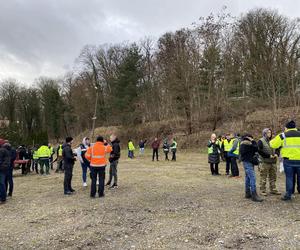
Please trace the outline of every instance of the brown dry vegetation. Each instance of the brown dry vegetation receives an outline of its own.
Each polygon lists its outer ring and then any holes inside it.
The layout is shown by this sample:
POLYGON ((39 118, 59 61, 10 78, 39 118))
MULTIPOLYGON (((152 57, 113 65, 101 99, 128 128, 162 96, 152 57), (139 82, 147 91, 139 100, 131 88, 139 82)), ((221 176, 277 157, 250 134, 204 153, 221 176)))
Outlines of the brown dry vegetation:
MULTIPOLYGON (((144 158, 139 157, 133 160, 127 160, 125 151, 119 165, 120 187, 116 190, 106 190, 106 197, 102 199, 89 199, 89 189, 84 189, 81 185, 81 172, 79 166, 75 167, 73 186, 77 191, 75 195, 68 197, 64 196, 62 190, 63 174, 52 174, 46 177, 33 174, 23 177, 16 173, 15 184, 15 192, 13 198, 0 207, 1 222, 0 227, 0 249, 264 249, 299 249, 300 243, 300 196, 296 195, 292 202, 286 203, 280 201, 280 196, 268 196, 263 203, 257 204, 243 198, 244 179, 230 179, 224 176, 214 177, 209 174, 206 155, 195 152, 178 151, 178 162, 151 162, 149 152, 144 158)), ((279 190, 284 191, 284 177, 279 175, 279 190)), ((222 164, 220 173, 224 174, 224 164, 222 164)))
MULTIPOLYGON (((168 120, 157 122, 152 122, 146 123, 132 127, 111 126, 107 127, 100 127, 95 129, 95 135, 102 135, 108 138, 111 133, 116 133, 121 140, 124 149, 126 148, 128 139, 131 138, 137 147, 139 139, 145 139, 152 140, 157 136, 161 139, 168 137, 170 138, 174 136, 177 140, 179 147, 185 149, 198 148, 206 147, 207 138, 210 138, 211 133, 214 132, 219 135, 227 133, 252 133, 258 140, 262 135, 262 130, 267 127, 273 129, 275 134, 281 131, 288 120, 292 118, 300 122, 300 113, 293 108, 285 108, 278 110, 278 114, 280 127, 274 126, 272 123, 272 112, 268 109, 258 109, 246 115, 244 114, 240 114, 240 118, 236 117, 232 119, 229 117, 218 123, 217 129, 213 132, 211 122, 205 120, 204 115, 202 121, 198 121, 197 127, 192 128, 195 132, 189 135, 185 134, 185 124, 184 120, 168 120)), ((83 137, 91 135, 91 131, 85 131, 75 138, 76 144, 81 143, 83 137)))

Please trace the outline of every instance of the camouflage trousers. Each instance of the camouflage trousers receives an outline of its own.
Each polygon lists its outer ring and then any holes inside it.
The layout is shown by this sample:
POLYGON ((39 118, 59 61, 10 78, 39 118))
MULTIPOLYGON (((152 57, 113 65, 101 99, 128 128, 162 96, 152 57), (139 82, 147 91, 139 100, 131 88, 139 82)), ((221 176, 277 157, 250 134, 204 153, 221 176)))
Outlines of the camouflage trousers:
POLYGON ((260 190, 262 191, 266 191, 267 178, 269 180, 270 191, 277 191, 276 186, 277 172, 277 168, 276 164, 268 163, 263 163, 259 166, 260 168, 260 190))

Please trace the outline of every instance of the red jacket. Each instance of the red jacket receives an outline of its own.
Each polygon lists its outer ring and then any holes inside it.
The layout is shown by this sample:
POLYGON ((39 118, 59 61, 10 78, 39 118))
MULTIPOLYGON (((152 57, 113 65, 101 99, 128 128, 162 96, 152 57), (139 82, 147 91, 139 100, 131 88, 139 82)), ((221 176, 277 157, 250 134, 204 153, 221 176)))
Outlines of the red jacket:
POLYGON ((151 145, 153 149, 159 149, 160 145, 160 141, 158 139, 157 141, 153 141, 151 145))

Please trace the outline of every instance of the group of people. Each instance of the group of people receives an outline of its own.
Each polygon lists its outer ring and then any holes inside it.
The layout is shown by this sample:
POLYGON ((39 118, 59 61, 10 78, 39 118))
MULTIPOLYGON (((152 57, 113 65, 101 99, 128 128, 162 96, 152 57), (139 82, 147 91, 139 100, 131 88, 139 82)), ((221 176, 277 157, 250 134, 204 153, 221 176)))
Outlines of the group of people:
POLYGON ((56 172, 63 171, 62 160, 62 149, 63 143, 59 144, 56 152, 51 144, 52 143, 45 143, 40 146, 36 145, 32 147, 28 147, 24 145, 19 146, 16 150, 16 160, 17 160, 15 165, 19 165, 21 167, 21 171, 22 175, 26 175, 31 172, 35 172, 38 174, 50 174, 50 167, 53 171, 53 163, 57 160, 58 166, 56 172), (57 154, 56 160, 53 160, 55 153, 57 154))
POLYGON ((242 136, 230 134, 217 138, 216 134, 212 134, 207 146, 208 148, 208 160, 212 175, 219 175, 219 164, 221 160, 226 161, 226 175, 235 178, 239 178, 239 174, 238 161, 243 163, 245 174, 245 197, 257 202, 263 201, 257 193, 256 184, 255 166, 258 166, 260 174, 260 192, 262 196, 267 196, 267 179, 269 183, 270 194, 277 195, 281 194, 276 187, 277 173, 277 162, 283 165, 284 170, 286 177, 286 193, 281 199, 288 202, 295 192, 296 181, 297 183, 297 190, 300 194, 300 131, 297 130, 295 121, 291 121, 286 124, 284 131, 273 138, 272 130, 269 128, 264 129, 262 133, 262 137, 256 142, 251 134, 246 134, 242 136))
POLYGON ((107 163, 106 155, 109 154, 109 161, 110 165, 109 174, 109 181, 105 184, 111 188, 118 188, 118 183, 117 168, 119 159, 121 155, 120 145, 119 144, 120 142, 116 135, 111 135, 109 140, 104 140, 103 136, 98 136, 94 144, 90 144, 89 138, 85 137, 79 147, 73 151, 72 149, 73 139, 72 137, 67 137, 62 151, 64 168, 64 195, 72 195, 75 191, 72 187, 72 183, 73 169, 76 159, 79 159, 82 169, 83 186, 87 187, 87 171, 90 170, 91 186, 90 197, 95 198, 98 186, 98 197, 104 197, 105 178, 105 174, 107 163))
MULTIPOLYGON (((276 187, 277 173, 277 163, 280 162, 283 166, 286 178, 286 192, 281 200, 287 201, 291 200, 292 196, 295 192, 296 182, 298 194, 300 191, 300 131, 296 128, 296 124, 293 120, 286 124, 284 131, 273 138, 272 130, 269 128, 264 129, 262 133, 262 137, 256 142, 251 134, 238 135, 228 134, 217 138, 216 134, 212 134, 207 146, 208 148, 208 160, 212 175, 219 175, 219 164, 221 159, 226 162, 226 175, 233 178, 239 178, 239 171, 238 162, 242 162, 245 173, 245 197, 257 202, 263 201, 257 193, 256 182, 255 166, 258 166, 260 173, 260 194, 264 196, 268 196, 267 189, 267 180, 269 180, 269 188, 270 194, 277 195, 281 194, 276 187)), ((72 187, 73 166, 78 158, 82 169, 82 178, 83 186, 87 188, 87 173, 90 169, 91 187, 90 197, 95 198, 98 185, 98 193, 99 197, 104 197, 105 175, 105 170, 108 163, 105 155, 109 155, 109 161, 110 165, 109 174, 109 181, 105 184, 111 188, 118 187, 117 167, 121 153, 120 146, 120 142, 114 134, 106 141, 102 136, 98 136, 95 143, 91 144, 89 138, 85 137, 80 145, 74 150, 72 149, 73 137, 67 137, 64 143, 59 144, 56 149, 57 158, 53 160, 55 152, 51 144, 45 143, 38 148, 33 148, 32 153, 32 170, 43 175, 50 174, 50 168, 56 160, 58 162, 56 172, 64 172, 64 195, 72 195, 75 191, 72 187)), ((7 196, 12 196, 13 190, 13 170, 16 159, 22 157, 22 147, 17 150, 13 149, 7 140, 0 139, 0 203, 4 203, 7 196)), ((174 138, 170 144, 165 138, 162 148, 165 155, 165 160, 169 160, 168 155, 171 150, 172 153, 172 160, 176 161, 177 142, 174 138)), ((159 160, 159 156, 160 140, 156 137, 151 144, 153 152, 152 156, 152 160, 159 160)), ((128 141, 128 157, 133 158, 135 149, 132 140, 128 141)), ((147 140, 141 140, 139 144, 140 154, 143 154, 147 140)))
MULTIPOLYGON (((165 156, 165 160, 167 161, 171 160, 169 159, 169 155, 170 151, 172 153, 172 157, 171 159, 172 161, 176 161, 177 146, 178 146, 177 142, 175 138, 172 139, 170 143, 166 137, 163 142, 162 149, 165 156)), ((153 160, 159 161, 159 151, 161 144, 161 140, 159 140, 156 136, 152 142, 151 141, 152 155, 152 161, 155 161, 153 160)), ((134 158, 134 155, 135 147, 131 138, 128 142, 128 157, 132 159, 134 158)), ((142 139, 144 140, 140 140, 139 145, 139 154, 143 156, 147 142, 147 140, 142 139)))
POLYGON ((87 173, 90 169, 91 187, 91 197, 94 198, 96 193, 97 185, 99 197, 104 197, 104 192, 105 170, 107 163, 106 154, 109 154, 110 169, 109 170, 109 179, 106 185, 110 188, 114 188, 118 187, 117 168, 121 152, 118 138, 114 135, 111 135, 109 142, 98 136, 95 144, 91 145, 88 137, 85 137, 80 145, 76 149, 72 150, 73 138, 71 137, 67 137, 64 143, 58 145, 56 150, 57 158, 53 161, 54 150, 51 144, 45 143, 38 148, 34 147, 32 151, 33 159, 20 158, 18 150, 13 149, 7 140, 0 139, 0 203, 2 204, 6 202, 7 196, 12 196, 13 190, 13 171, 16 159, 19 158, 24 161, 26 174, 31 169, 27 167, 32 164, 33 170, 42 175, 50 175, 50 168, 53 162, 57 161, 57 167, 56 172, 64 172, 64 195, 72 195, 75 191, 72 187, 73 166, 74 166, 76 160, 78 159, 82 168, 82 175, 83 187, 87 187, 87 173))

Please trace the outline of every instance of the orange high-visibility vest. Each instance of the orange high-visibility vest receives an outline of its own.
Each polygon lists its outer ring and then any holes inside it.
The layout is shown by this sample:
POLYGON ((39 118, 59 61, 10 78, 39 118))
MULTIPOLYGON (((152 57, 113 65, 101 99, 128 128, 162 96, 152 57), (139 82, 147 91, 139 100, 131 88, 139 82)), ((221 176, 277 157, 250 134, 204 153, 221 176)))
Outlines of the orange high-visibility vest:
POLYGON ((96 142, 93 146, 89 147, 86 152, 84 157, 90 162, 90 166, 93 167, 103 167, 107 165, 106 154, 110 153, 112 151, 112 147, 109 145, 105 146, 103 142, 96 142))

